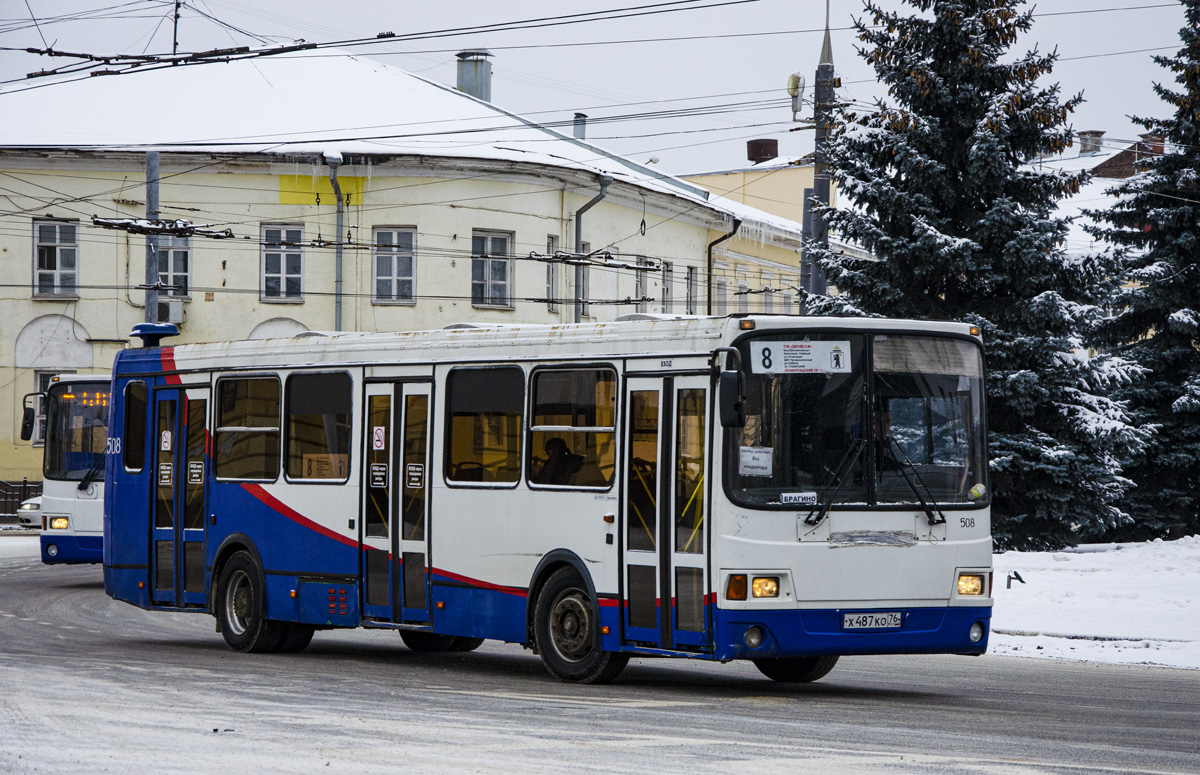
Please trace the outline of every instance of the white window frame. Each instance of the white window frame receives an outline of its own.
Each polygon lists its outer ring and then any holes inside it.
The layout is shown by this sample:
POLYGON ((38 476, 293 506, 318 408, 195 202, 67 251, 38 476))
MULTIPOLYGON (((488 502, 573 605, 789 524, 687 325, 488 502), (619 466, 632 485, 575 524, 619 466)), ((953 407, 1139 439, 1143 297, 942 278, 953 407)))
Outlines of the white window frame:
POLYGON ((376 226, 372 231, 372 304, 413 306, 417 303, 417 228, 413 226, 376 226), (381 258, 388 258, 391 271, 387 277, 379 273, 379 262, 381 258), (410 236, 410 247, 406 250, 401 248, 395 238, 399 234, 406 234, 410 236), (399 259, 406 257, 410 259, 408 275, 399 273, 399 259), (387 296, 379 295, 379 285, 380 281, 388 281, 392 293, 387 296), (380 235, 384 233, 392 235, 393 242, 389 245, 380 244, 380 235), (407 297, 400 295, 400 284, 408 281, 410 292, 407 297))
POLYGON ((749 296, 748 292, 750 288, 747 274, 743 271, 739 270, 735 272, 735 286, 738 295, 735 298, 735 310, 739 313, 748 313, 749 309, 749 296))
MULTIPOLYGON (((590 296, 590 266, 584 264, 581 268, 580 276, 581 278, 581 287, 577 296, 578 299, 587 300, 590 296)), ((583 302, 580 306, 580 318, 591 317, 591 305, 583 302)), ((591 247, 589 242, 580 242, 582 254, 585 255, 591 253, 591 247)))
POLYGON ((158 253, 159 282, 166 287, 160 291, 160 298, 169 298, 187 300, 191 298, 192 281, 192 251, 190 238, 170 235, 158 236, 157 254, 158 253), (176 270, 176 260, 181 252, 185 267, 182 272, 176 270), (181 279, 183 287, 182 291, 175 289, 181 279), (167 269, 163 270, 164 259, 167 269))
POLYGON ((697 267, 691 266, 687 266, 685 273, 685 314, 691 315, 696 314, 697 296, 697 267))
POLYGON ((515 241, 513 233, 489 230, 473 230, 472 235, 471 290, 471 306, 482 308, 513 309, 513 291, 514 285, 512 248, 515 241), (488 291, 499 283, 492 276, 495 266, 505 265, 505 278, 503 282, 503 300, 497 302, 488 291), (504 239, 506 248, 503 255, 492 255, 494 247, 492 240, 504 239), (475 290, 477 284, 482 284, 484 292, 481 300, 477 300, 475 290), (484 250, 476 251, 476 242, 479 238, 485 240, 484 250), (483 277, 480 281, 476 279, 476 269, 479 265, 483 267, 483 277))
POLYGON ((761 273, 762 298, 761 307, 763 314, 774 314, 774 292, 772 291, 773 275, 765 271, 761 273))
POLYGON ((65 219, 33 219, 33 297, 49 298, 77 297, 79 282, 79 232, 80 226, 78 221, 65 219), (47 256, 53 258, 54 269, 41 269, 43 248, 48 251, 47 256), (42 241, 42 229, 51 226, 54 230, 54 239, 50 241, 42 241), (65 241, 60 238, 64 226, 73 229, 74 241, 65 241), (47 290, 42 290, 42 279, 48 279, 51 287, 47 290), (68 270, 63 268, 64 259, 72 265, 68 270))
MULTIPOLYGON (((644 301, 643 298, 649 295, 648 280, 648 271, 643 269, 637 269, 635 272, 635 298, 637 301, 635 308, 637 312, 642 313, 649 311, 649 302, 644 301)), ((651 263, 649 259, 643 256, 636 256, 636 266, 650 266, 651 263)))
POLYGON ((262 224, 260 231, 261 248, 260 255, 260 301, 274 303, 304 303, 304 277, 304 228, 302 224, 262 224), (279 296, 267 295, 267 274, 268 255, 279 255, 279 272, 270 275, 279 278, 279 296), (286 272, 288 256, 300 256, 300 273, 290 273, 286 272), (287 280, 293 277, 299 278, 299 293, 294 295, 286 294, 287 280), (280 231, 279 240, 269 241, 268 236, 269 231, 280 231), (296 232, 297 239, 292 239, 291 232, 296 232), (283 242, 291 243, 284 248, 283 242))
MULTIPOLYGON (((546 263, 546 288, 547 312, 559 312, 559 304, 558 299, 560 291, 560 264, 552 260, 546 263)), ((556 235, 547 235, 546 254, 551 260, 559 250, 560 238, 556 235)))
POLYGON ((660 309, 663 314, 670 314, 673 310, 674 304, 673 291, 673 263, 664 261, 661 264, 661 305, 660 309))
POLYGON ((729 291, 727 278, 719 277, 714 279, 714 290, 713 295, 715 308, 714 315, 722 317, 728 314, 729 291))

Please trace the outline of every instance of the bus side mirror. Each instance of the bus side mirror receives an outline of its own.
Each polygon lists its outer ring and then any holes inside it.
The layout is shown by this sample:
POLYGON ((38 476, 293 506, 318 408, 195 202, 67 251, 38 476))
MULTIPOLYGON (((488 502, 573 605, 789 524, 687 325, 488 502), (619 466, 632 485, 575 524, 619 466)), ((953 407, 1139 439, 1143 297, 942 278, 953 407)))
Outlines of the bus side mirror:
POLYGON ((34 409, 28 406, 24 408, 20 436, 22 441, 28 441, 32 438, 36 417, 34 409))
POLYGON ((743 428, 746 423, 745 379, 743 373, 739 371, 724 371, 720 373, 718 384, 718 405, 721 426, 727 428, 743 428))

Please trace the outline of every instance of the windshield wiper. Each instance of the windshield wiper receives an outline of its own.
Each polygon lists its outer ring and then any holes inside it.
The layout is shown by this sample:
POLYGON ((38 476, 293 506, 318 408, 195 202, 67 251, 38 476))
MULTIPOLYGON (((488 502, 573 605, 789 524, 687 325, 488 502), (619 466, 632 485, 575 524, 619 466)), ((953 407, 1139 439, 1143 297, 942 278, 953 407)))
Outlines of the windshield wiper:
POLYGON ((897 464, 897 468, 918 499, 927 516, 928 525, 946 524, 946 518, 940 507, 932 496, 932 492, 926 483, 922 479, 916 466, 904 452, 894 437, 890 436, 885 437, 911 470, 913 475, 929 495, 928 501, 923 495, 903 467, 899 465, 899 459, 894 459, 897 464))
POLYGON ((104 458, 102 457, 100 461, 93 465, 85 474, 81 480, 77 488, 80 491, 85 491, 95 478, 99 474, 104 470, 104 458))
POLYGON ((814 526, 820 523, 832 506, 833 502, 845 479, 846 475, 853 467, 865 447, 865 439, 860 439, 846 450, 835 471, 836 482, 835 486, 821 502, 809 514, 805 519, 805 523, 814 526))

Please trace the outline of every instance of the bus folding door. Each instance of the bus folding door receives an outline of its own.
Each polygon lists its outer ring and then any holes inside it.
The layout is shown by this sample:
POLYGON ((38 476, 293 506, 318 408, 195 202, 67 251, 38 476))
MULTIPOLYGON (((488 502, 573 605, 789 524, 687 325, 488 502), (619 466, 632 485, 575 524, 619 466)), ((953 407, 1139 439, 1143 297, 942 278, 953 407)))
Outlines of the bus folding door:
POLYGON ((205 542, 206 482, 210 464, 208 422, 209 388, 160 388, 155 390, 153 422, 154 426, 155 474, 151 552, 152 601, 155 605, 174 606, 205 604, 205 542))
POLYGON ((378 620, 413 623, 429 623, 428 529, 431 386, 427 383, 370 383, 366 386, 364 475, 362 524, 364 615, 378 620))
POLYGON ((623 641, 632 645, 678 650, 701 651, 710 647, 707 502, 708 440, 708 380, 703 377, 631 378, 627 380, 624 505, 622 510, 623 558, 623 641))

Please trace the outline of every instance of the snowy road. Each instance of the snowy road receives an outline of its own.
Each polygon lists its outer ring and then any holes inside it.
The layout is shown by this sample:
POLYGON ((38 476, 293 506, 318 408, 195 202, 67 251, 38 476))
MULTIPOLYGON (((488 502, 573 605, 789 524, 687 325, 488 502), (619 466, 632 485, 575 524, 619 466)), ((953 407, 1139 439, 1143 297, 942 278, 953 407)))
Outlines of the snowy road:
POLYGON ((0 552, 0 773, 394 772, 685 772, 822 773, 1200 773, 1200 671, 1120 665, 1096 665, 990 656, 845 659, 819 684, 788 688, 763 679, 751 665, 636 660, 615 685, 577 688, 548 678, 537 659, 518 647, 490 643, 471 655, 422 655, 407 651, 390 632, 319 633, 310 649, 299 655, 245 655, 228 652, 208 616, 144 612, 104 596, 99 567, 50 567, 0 552))

